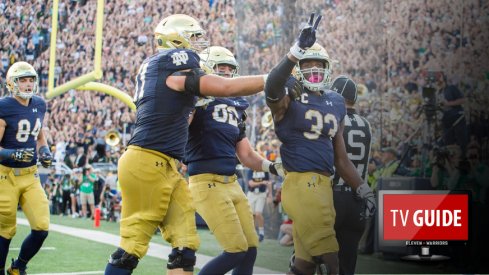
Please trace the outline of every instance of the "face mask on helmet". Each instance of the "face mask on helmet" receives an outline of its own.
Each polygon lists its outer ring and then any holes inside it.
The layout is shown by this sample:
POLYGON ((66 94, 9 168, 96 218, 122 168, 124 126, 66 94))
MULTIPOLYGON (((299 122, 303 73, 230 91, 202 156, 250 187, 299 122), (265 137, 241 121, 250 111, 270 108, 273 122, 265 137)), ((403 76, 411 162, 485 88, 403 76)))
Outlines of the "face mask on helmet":
POLYGON ((212 68, 213 74, 219 75, 225 77, 234 77, 238 76, 239 66, 233 54, 227 49, 223 47, 217 46, 213 46, 206 49, 199 54, 203 63, 204 63, 207 68, 212 68))
POLYGON ((37 73, 33 67, 29 64, 25 62, 17 62, 12 65, 9 69, 7 73, 7 88, 12 95, 17 96, 24 99, 30 99, 33 95, 37 94, 38 88, 38 77, 37 73), (24 86, 26 85, 20 84, 20 80, 24 78, 33 78, 34 82, 31 90, 27 92, 22 90, 20 86, 24 86))
POLYGON ((189 49, 198 52, 209 46, 209 41, 207 40, 206 33, 201 26, 198 21, 191 17, 183 14, 176 14, 167 17, 160 22, 155 29, 154 33, 158 49, 189 49))
POLYGON ((296 77, 303 83, 304 87, 311 91, 320 91, 325 89, 328 85, 330 81, 331 71, 331 64, 329 56, 325 49, 321 46, 319 44, 315 43, 312 47, 308 49, 304 55, 303 59, 300 60, 296 66, 296 77))

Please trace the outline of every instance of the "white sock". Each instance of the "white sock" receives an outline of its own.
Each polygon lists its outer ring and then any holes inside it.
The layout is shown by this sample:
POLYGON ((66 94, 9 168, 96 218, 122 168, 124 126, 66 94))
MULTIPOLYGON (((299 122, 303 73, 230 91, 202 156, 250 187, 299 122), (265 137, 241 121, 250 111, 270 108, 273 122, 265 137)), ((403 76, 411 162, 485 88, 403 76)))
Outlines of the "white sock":
POLYGON ((264 227, 259 227, 258 230, 260 235, 264 235, 264 227))

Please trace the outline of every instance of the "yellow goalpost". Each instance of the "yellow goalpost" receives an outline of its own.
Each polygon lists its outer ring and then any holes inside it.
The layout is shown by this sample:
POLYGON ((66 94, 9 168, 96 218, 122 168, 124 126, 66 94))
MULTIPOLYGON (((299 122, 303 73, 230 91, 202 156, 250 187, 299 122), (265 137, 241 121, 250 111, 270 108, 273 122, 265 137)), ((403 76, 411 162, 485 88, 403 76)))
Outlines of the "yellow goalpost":
POLYGON ((96 91, 104 93, 117 98, 123 102, 133 110, 137 109, 129 95, 114 87, 93 81, 102 79, 103 73, 101 64, 102 54, 102 43, 104 8, 104 0, 97 0, 95 43, 94 70, 86 74, 69 81, 55 88, 54 85, 54 69, 56 58, 56 44, 57 40, 58 18, 59 0, 53 0, 52 21, 52 27, 50 43, 50 55, 48 81, 48 91, 46 95, 48 99, 58 96, 72 89, 90 91, 96 91))

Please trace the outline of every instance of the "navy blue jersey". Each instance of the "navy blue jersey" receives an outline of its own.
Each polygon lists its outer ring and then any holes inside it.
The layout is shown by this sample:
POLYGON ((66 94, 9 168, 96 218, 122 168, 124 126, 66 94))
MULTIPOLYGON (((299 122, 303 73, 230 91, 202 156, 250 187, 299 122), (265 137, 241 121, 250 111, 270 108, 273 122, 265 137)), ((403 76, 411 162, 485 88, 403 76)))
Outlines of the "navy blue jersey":
POLYGON ((245 99, 238 97, 233 98, 217 98, 205 105, 197 107, 191 124, 189 128, 189 137, 186 149, 186 155, 185 160, 188 166, 189 176, 205 173, 209 173, 223 175, 231 175, 235 174, 236 166, 236 145, 243 137, 240 133, 238 126, 242 121, 243 114, 249 105, 245 99))
MULTIPOLYGON (((366 182, 371 143, 371 130, 369 122, 363 117, 359 115, 352 109, 348 109, 348 114, 345 116, 343 137, 348 157, 353 163, 362 179, 366 182)), ((344 185, 343 179, 336 173, 333 180, 333 184, 344 185)))
POLYGON ((282 120, 275 124, 276 134, 282 144, 280 151, 284 167, 287 171, 296 172, 304 172, 309 171, 334 173, 334 156, 332 140, 336 133, 340 124, 343 120, 346 113, 346 109, 343 97, 337 93, 327 90, 323 94, 319 95, 312 93, 304 93, 296 100, 291 100, 288 108, 282 120))
MULTIPOLYGON (((269 173, 267 172, 257 171, 249 170, 248 173, 248 179, 257 182, 269 181, 269 173)), ((249 187, 249 191, 254 192, 258 189, 258 191, 262 193, 267 191, 267 184, 265 183, 263 184, 258 185, 260 186, 253 187, 249 187)))
POLYGON ((136 78, 136 88, 134 99, 137 109, 137 114, 134 133, 128 145, 134 145, 160 152, 177 159, 182 159, 184 154, 184 150, 188 134, 188 117, 195 104, 195 100, 193 95, 172 90, 166 84, 167 77, 173 73, 185 69, 200 68, 198 55, 192 51, 181 49, 174 49, 162 51, 146 59, 141 66, 138 74, 136 78))
MULTIPOLYGON (((3 119, 6 123, 6 127, 3 138, 0 142, 0 147, 8 149, 33 148, 37 151, 36 148, 38 135, 42 129, 42 124, 46 110, 46 103, 41 97, 33 96, 30 100, 29 105, 25 106, 21 104, 13 97, 0 98, 0 119, 3 119)), ((5 166, 18 168, 31 166, 36 164, 37 160, 37 152, 36 152, 33 159, 30 163, 18 162, 10 159, 4 160, 0 163, 5 166)))

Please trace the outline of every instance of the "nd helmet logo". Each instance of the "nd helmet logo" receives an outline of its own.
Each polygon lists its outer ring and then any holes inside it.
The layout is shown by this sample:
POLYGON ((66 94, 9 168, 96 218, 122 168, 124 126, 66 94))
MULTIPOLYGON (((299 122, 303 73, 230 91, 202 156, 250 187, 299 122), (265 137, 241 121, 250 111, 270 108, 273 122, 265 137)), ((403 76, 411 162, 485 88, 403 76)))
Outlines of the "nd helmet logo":
POLYGON ((173 60, 173 64, 174 64, 177 66, 179 66, 183 64, 187 64, 188 58, 189 60, 187 53, 184 51, 179 51, 181 52, 176 52, 171 55, 171 56, 173 60))

